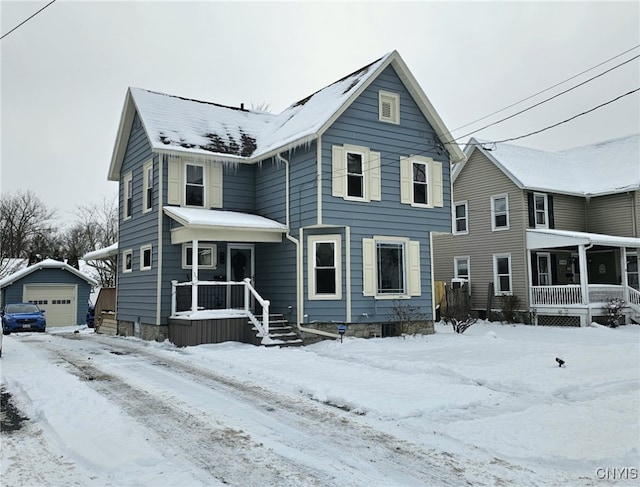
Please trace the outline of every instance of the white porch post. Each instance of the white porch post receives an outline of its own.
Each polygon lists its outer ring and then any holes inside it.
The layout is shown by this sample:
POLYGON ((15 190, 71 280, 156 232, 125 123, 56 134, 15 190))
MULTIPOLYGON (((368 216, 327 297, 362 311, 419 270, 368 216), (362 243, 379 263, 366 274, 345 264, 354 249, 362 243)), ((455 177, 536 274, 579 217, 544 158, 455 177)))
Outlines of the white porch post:
MULTIPOLYGON (((532 254, 531 249, 527 249, 527 258, 528 280, 529 308, 532 308, 534 304, 533 301, 533 292, 532 285, 533 287, 532 274, 533 270, 531 260, 532 262, 532 254)), ((537 316, 535 313, 532 315, 536 316, 533 324, 537 326, 537 316)))
POLYGON ((198 248, 198 240, 193 240, 192 243, 192 295, 191 310, 194 314, 198 309, 198 260, 199 255, 198 248))
POLYGON ((626 247, 620 247, 620 255, 621 277, 621 284, 623 287, 623 298, 626 303, 629 299, 628 287, 627 264, 627 260, 626 247))
POLYGON ((582 304, 586 306, 587 310, 587 323, 581 323, 581 325, 586 325, 590 324, 592 320, 591 311, 589 304, 588 274, 587 258, 586 251, 586 246, 582 244, 578 246, 579 261, 580 275, 580 281, 582 297, 582 304))

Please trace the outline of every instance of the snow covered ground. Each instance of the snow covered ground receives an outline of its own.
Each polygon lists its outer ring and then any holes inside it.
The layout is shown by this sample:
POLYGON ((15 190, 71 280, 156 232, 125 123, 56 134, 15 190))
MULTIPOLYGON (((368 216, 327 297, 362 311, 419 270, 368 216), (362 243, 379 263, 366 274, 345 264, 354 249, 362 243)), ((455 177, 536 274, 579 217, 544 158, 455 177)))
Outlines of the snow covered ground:
POLYGON ((81 486, 339 485, 362 486, 447 485, 638 485, 640 460, 640 326, 573 328, 569 329, 480 322, 458 336, 441 323, 433 336, 327 341, 302 348, 280 349, 229 343, 182 348, 130 338, 101 336, 88 329, 65 328, 45 334, 13 334, 5 338, 1 367, 2 386, 26 420, 20 430, 1 433, 2 486, 81 486), (554 358, 561 357, 567 364, 560 368, 554 358))

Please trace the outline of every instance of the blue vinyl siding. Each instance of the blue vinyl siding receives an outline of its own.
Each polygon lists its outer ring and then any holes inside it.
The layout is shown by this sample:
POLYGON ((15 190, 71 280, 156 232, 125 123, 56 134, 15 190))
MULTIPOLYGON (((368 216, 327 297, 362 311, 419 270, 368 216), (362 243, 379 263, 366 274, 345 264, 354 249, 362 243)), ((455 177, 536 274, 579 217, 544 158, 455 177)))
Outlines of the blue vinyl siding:
MULTIPOLYGON (((293 238, 300 239, 300 229, 304 228, 302 273, 304 309, 309 321, 348 322, 347 309, 346 254, 351 257, 351 322, 389 322, 394 301, 363 296, 362 241, 375 235, 397 236, 420 242, 421 295, 401 302, 420 307, 421 312, 431 318, 430 231, 449 232, 451 228, 449 156, 438 141, 434 131, 390 65, 346 110, 321 137, 321 163, 322 228, 315 227, 319 222, 318 204, 317 145, 315 141, 283 154, 289 161, 290 234, 293 238), (349 201, 332 196, 332 146, 345 144, 364 146, 381 154, 381 201, 349 201), (341 235, 342 300, 309 300, 307 273, 308 236, 325 234, 341 235), (442 163, 443 208, 417 208, 400 202, 400 158, 412 155, 430 157, 442 163), (378 90, 400 94, 400 124, 394 124, 378 121, 378 90)), ((121 261, 118 270, 118 320, 155 324, 157 282, 161 280, 161 303, 160 324, 166 324, 171 310, 171 280, 186 281, 191 279, 191 269, 182 269, 182 244, 171 244, 171 228, 178 224, 166 216, 162 216, 162 275, 158 271, 158 213, 167 200, 168 162, 165 157, 152 154, 142 126, 136 116, 128 142, 120 176, 120 209, 124 208, 123 176, 132 173, 133 193, 132 219, 120 220, 119 254, 128 249, 133 250, 133 271, 123 274, 121 261), (154 156, 154 199, 152 211, 143 214, 143 164, 154 156), (152 270, 140 271, 140 247, 152 244, 152 270), (158 179, 158 164, 162 161, 162 185, 158 179), (157 194, 161 185, 162 195, 157 194)), ((223 209, 257 214, 286 224, 286 164, 275 157, 253 164, 223 164, 223 209)), ((271 311, 296 321, 296 245, 283 235, 282 243, 255 243, 255 287, 264 298, 271 301, 271 311)), ((216 270, 200 270, 200 280, 210 280, 226 276, 226 264, 219 263, 216 270)), ((217 244, 217 253, 226 255, 228 242, 211 242, 217 244)))
POLYGON ((223 209, 228 210, 252 213, 255 211, 255 198, 254 198, 256 183, 256 169, 255 165, 239 164, 226 164, 223 169, 223 209))
MULTIPOLYGON (((449 160, 443 147, 439 145, 434 131, 392 68, 388 67, 361 95, 328 130, 323 137, 322 159, 323 219, 323 224, 349 226, 351 230, 351 250, 352 319, 366 321, 389 321, 393 302, 389 300, 378 300, 362 296, 362 239, 378 235, 404 237, 420 243, 421 296, 411 298, 411 305, 420 306, 421 312, 431 317, 431 288, 430 243, 429 235, 431 231, 450 231, 451 224, 449 160), (331 196, 332 159, 331 146, 344 144, 364 146, 381 153, 381 201, 362 202, 345 200, 331 196), (421 155, 442 162, 443 174, 443 196, 444 206, 440 208, 417 208, 401 203, 400 186, 400 156, 421 155), (379 89, 400 94, 400 125, 378 121, 378 93, 379 89)), ((309 315, 326 312, 326 304, 311 301, 306 304, 305 310, 309 315)))
POLYGON ((85 280, 63 269, 51 269, 43 268, 35 271, 23 277, 17 281, 3 289, 3 299, 2 304, 14 303, 23 301, 24 285, 49 285, 53 284, 62 285, 77 285, 76 307, 77 326, 86 323, 86 316, 91 289, 91 285, 85 280))
POLYGON ((136 115, 128 142, 121 173, 119 201, 121 214, 119 230, 119 259, 117 297, 117 320, 152 324, 156 323, 156 286, 158 274, 157 222, 159 208, 158 199, 158 156, 154 156, 154 181, 153 210, 143 214, 143 192, 144 184, 143 165, 153 156, 146 135, 138 117, 136 115), (122 219, 124 206, 125 190, 122 179, 127 173, 132 173, 132 217, 126 221, 122 219), (141 271, 141 246, 152 245, 152 266, 150 270, 141 271), (133 268, 131 273, 122 273, 122 252, 130 249, 133 253, 133 268))

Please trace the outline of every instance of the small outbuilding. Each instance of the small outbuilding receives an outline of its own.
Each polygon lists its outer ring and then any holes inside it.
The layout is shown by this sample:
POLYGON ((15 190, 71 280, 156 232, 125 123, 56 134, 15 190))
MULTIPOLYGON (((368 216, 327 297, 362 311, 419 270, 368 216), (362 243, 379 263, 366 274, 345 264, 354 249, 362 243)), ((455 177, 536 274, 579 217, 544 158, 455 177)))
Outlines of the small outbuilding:
POLYGON ((92 288, 98 285, 97 281, 64 262, 48 259, 18 271, 0 280, 0 303, 3 307, 7 303, 24 302, 31 302, 37 304, 45 313, 48 327, 80 325, 85 323, 89 299, 92 288))

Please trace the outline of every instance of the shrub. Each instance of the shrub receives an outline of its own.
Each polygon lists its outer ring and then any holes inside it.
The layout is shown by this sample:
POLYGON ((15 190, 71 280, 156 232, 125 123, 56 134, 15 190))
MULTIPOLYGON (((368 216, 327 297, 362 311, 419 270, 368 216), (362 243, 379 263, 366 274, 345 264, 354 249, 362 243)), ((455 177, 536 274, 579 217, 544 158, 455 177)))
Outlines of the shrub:
POLYGON ((622 310, 625 305, 625 300, 618 298, 611 298, 606 301, 603 307, 603 309, 607 317, 607 326, 614 328, 618 326, 623 323, 624 318, 622 310))
POLYGON ((510 323, 515 323, 517 320, 517 314, 520 306, 520 302, 519 298, 515 295, 511 295, 509 296, 501 296, 500 302, 501 306, 501 320, 510 323))
POLYGON ((465 333, 463 332, 478 321, 471 315, 467 289, 464 285, 461 289, 451 289, 447 290, 447 305, 446 310, 443 314, 442 319, 445 323, 452 325, 454 331, 459 334, 465 333))

